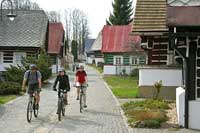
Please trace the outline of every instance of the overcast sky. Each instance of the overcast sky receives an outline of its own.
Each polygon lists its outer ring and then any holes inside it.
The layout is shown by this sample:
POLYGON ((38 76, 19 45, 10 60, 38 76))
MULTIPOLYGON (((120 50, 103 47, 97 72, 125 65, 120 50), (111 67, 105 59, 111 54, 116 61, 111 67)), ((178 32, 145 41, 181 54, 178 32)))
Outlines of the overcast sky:
POLYGON ((93 38, 96 38, 98 34, 105 24, 106 23, 106 19, 108 18, 110 13, 112 10, 112 1, 114 0, 31 0, 38 3, 40 7, 44 9, 46 11, 52 11, 50 10, 61 11, 61 13, 64 9, 71 8, 77 8, 81 10, 87 14, 88 15, 90 31, 93 38))

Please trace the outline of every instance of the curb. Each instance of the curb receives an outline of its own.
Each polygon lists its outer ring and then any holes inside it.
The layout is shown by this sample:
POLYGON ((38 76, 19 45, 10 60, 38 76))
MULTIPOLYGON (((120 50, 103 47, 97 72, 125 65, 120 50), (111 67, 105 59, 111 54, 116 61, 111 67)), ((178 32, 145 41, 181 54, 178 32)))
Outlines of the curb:
POLYGON ((125 115, 124 111, 122 109, 120 104, 118 100, 111 90, 107 83, 103 80, 104 84, 111 94, 115 101, 117 105, 120 109, 120 113, 124 122, 127 129, 129 133, 131 133, 131 129, 132 130, 129 126, 127 122, 128 120, 126 116, 125 115))

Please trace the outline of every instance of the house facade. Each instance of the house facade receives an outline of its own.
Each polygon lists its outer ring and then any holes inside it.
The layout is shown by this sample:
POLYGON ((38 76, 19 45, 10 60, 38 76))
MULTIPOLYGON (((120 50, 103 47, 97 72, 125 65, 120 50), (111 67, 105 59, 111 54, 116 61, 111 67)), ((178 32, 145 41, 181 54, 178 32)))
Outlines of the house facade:
POLYGON ((47 38, 46 40, 47 32, 48 19, 44 11, 40 10, 16 10, 17 17, 13 20, 15 21, 10 21, 6 16, 7 13, 8 15, 9 10, 3 10, 2 14, 2 21, 0 21, 0 71, 5 71, 5 68, 10 66, 11 65, 21 65, 21 63, 22 57, 33 56, 37 57, 39 55, 40 51, 45 51, 45 48, 47 44, 47 38))
POLYGON ((91 48, 95 40, 96 39, 87 39, 85 42, 85 46, 84 44, 85 48, 85 51, 84 49, 86 59, 86 63, 89 64, 93 64, 94 57, 94 53, 95 52, 91 51, 91 48))
POLYGON ((104 26, 103 30, 102 31, 102 51, 101 51, 104 55, 104 74, 107 75, 119 75, 123 73, 130 74, 132 70, 136 68, 141 65, 145 65, 146 63, 146 57, 145 53, 140 47, 140 37, 138 36, 132 36, 128 34, 131 33, 131 25, 127 25, 125 26, 104 26))
POLYGON ((48 44, 48 51, 47 51, 50 56, 52 67, 52 73, 57 73, 59 68, 64 67, 64 62, 65 64, 64 57, 64 42, 65 38, 64 33, 65 35, 64 29, 62 23, 49 23, 49 27, 48 44))
POLYGON ((92 54, 90 55, 92 62, 92 64, 96 64, 97 67, 99 63, 100 64, 104 63, 104 59, 103 56, 104 56, 101 51, 102 47, 102 32, 100 32, 97 37, 92 46, 91 49, 92 54))
POLYGON ((133 22, 133 26, 132 33, 134 35, 139 35, 142 39, 141 43, 141 47, 147 52, 147 66, 140 68, 139 73, 139 85, 141 88, 140 96, 145 97, 146 93, 142 93, 148 91, 152 93, 154 91, 149 91, 149 88, 142 90, 143 89, 147 86, 153 86, 154 83, 160 80, 164 81, 163 82, 163 85, 167 87, 174 87, 173 91, 174 97, 175 95, 175 88, 178 86, 182 86, 182 72, 181 67, 176 67, 179 65, 178 64, 174 58, 175 54, 173 49, 168 45, 169 43, 169 39, 168 35, 169 29, 167 26, 166 18, 167 16, 167 1, 165 0, 144 0, 146 1, 141 0, 137 0, 135 14, 133 22), (157 75, 150 77, 145 75, 157 75))
MULTIPOLYGON (((180 126, 187 128, 196 129, 200 130, 200 123, 199 125, 200 118, 198 114, 200 110, 199 94, 200 82, 199 78, 200 74, 199 69, 199 60, 200 52, 199 48, 200 24, 199 14, 200 10, 200 1, 196 0, 162 0, 158 1, 154 0, 138 0, 136 6, 136 10, 133 27, 132 34, 136 35, 140 35, 142 39, 142 46, 148 53, 148 68, 144 68, 140 69, 139 81, 140 87, 140 94, 142 86, 152 86, 154 82, 159 80, 163 80, 164 86, 182 86, 183 88, 178 88, 176 93, 177 107, 178 121, 180 126), (155 76, 148 76, 153 75, 155 76)), ((142 91, 151 92, 150 88, 147 88, 142 91)), ((168 94, 166 90, 164 94, 168 94)), ((163 88, 161 92, 162 94, 163 88)))
POLYGON ((178 116, 179 124, 187 128, 196 129, 200 130, 200 117, 197 115, 200 110, 200 54, 200 17, 196 17, 200 15, 200 2, 194 1, 193 0, 194 5, 190 3, 193 1, 191 0, 189 1, 187 6, 186 3, 187 5, 186 1, 184 6, 168 6, 167 9, 167 25, 169 28, 169 37, 170 41, 169 45, 175 50, 175 55, 177 60, 180 64, 184 66, 183 68, 184 74, 184 96, 182 100, 178 98, 182 95, 177 95, 177 99, 179 99, 177 102, 178 112, 178 116), (184 119, 179 119, 182 118, 184 119))

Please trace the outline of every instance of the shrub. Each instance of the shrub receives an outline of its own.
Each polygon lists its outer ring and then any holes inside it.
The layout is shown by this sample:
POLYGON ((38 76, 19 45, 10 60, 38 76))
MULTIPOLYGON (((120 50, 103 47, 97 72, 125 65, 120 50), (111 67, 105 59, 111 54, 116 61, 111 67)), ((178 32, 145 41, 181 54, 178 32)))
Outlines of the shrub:
POLYGON ((51 71, 50 64, 51 66, 49 56, 43 53, 42 52, 37 60, 36 59, 35 57, 28 57, 23 59, 22 62, 23 66, 28 70, 29 69, 29 65, 32 64, 36 64, 39 71, 41 72, 42 76, 42 81, 43 81, 49 78, 51 75, 52 74, 51 71))
POLYGON ((19 94, 19 93, 21 89, 21 85, 19 83, 11 82, 2 82, 4 83, 0 83, 0 95, 4 95, 15 94, 19 94))
POLYGON ((5 69, 7 70, 5 71, 4 76, 6 81, 13 82, 22 83, 23 79, 24 71, 25 73, 25 68, 18 66, 9 65, 11 66, 5 69))
POLYGON ((161 124, 158 120, 152 119, 148 120, 144 120, 144 123, 145 127, 150 128, 158 128, 162 125, 161 124))
POLYGON ((139 70, 140 69, 136 68, 132 70, 130 74, 131 77, 137 77, 138 79, 139 75, 139 70))
POLYGON ((154 87, 156 88, 156 93, 154 97, 154 99, 158 99, 158 98, 160 94, 161 87, 163 86, 162 81, 162 80, 159 81, 154 83, 154 87))

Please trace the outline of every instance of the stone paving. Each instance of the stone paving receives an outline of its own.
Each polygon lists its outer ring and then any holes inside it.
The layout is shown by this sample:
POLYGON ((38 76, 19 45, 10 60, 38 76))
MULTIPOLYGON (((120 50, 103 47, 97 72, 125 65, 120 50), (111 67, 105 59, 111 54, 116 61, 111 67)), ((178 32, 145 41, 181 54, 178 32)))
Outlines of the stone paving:
MULTIPOLYGON (((52 83, 54 82, 54 78, 50 80, 50 84, 44 88, 41 94, 41 101, 40 105, 39 118, 35 119, 34 117, 31 123, 27 123, 26 117, 27 95, 20 97, 13 101, 7 104, 0 107, 0 133, 72 133, 121 133, 175 133, 196 133, 199 131, 185 130, 174 131, 162 130, 138 129, 134 129, 128 128, 121 114, 121 111, 119 105, 104 83, 104 82, 100 75, 94 70, 90 68, 87 68, 88 75, 89 81, 89 86, 87 94, 87 101, 88 108, 80 115, 78 102, 76 99, 76 89, 72 87, 69 98, 69 106, 67 106, 66 115, 65 117, 62 117, 62 121, 58 121, 56 113, 57 105, 57 93, 52 90, 52 83)), ((74 73, 70 72, 69 74, 72 86, 74 79, 74 73)))
MULTIPOLYGON (((27 96, 23 96, 3 106, 4 112, 3 116, 0 117, 0 133, 12 133, 16 132, 23 133, 33 133, 31 132, 40 133, 44 133, 48 132, 53 133, 65 133, 72 132, 80 133, 78 132, 87 133, 127 133, 128 131, 126 127, 122 117, 120 113, 120 109, 117 105, 111 94, 105 86, 101 77, 97 75, 97 72, 90 68, 87 68, 89 81, 89 86, 87 96, 87 101, 88 108, 80 115, 78 102, 76 99, 76 89, 72 87, 70 92, 69 101, 70 105, 67 106, 66 115, 60 123, 57 119, 56 111, 57 103, 57 93, 52 91, 51 85, 48 87, 44 88, 41 94, 41 101, 40 105, 39 118, 35 119, 34 117, 31 123, 27 123, 26 114, 27 96)), ((73 81, 74 74, 70 72, 70 80, 73 81)), ((53 79, 49 81, 53 84, 53 79)))

